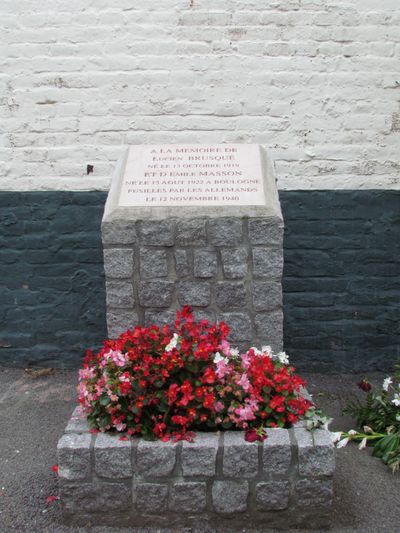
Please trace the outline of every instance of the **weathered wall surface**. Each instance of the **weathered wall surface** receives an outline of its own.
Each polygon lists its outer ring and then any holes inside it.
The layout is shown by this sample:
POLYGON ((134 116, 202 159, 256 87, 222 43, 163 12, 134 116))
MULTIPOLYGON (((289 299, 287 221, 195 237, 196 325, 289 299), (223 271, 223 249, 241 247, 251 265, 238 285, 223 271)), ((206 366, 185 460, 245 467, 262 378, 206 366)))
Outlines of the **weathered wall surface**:
MULTIPOLYGON (((400 281, 400 191, 287 191, 280 194, 285 223, 283 295, 284 309, 284 346, 297 366, 302 369, 321 371, 389 370, 400 354, 399 303, 400 281)), ((24 193, 2 192, 0 196, 0 364, 56 366, 78 366, 86 348, 100 344, 106 336, 104 275, 100 225, 106 194, 102 192, 34 192, 24 193)))
POLYGON ((105 189, 122 145, 134 143, 195 142, 255 142, 269 148, 276 165, 280 188, 391 188, 399 185, 400 95, 400 3, 396 0, 193 0, 171 0, 121 1, 101 0, 1 0, 0 7, 2 30, 0 36, 0 188, 4 190, 67 189, 105 189), (94 174, 86 175, 87 163, 94 165, 94 174))

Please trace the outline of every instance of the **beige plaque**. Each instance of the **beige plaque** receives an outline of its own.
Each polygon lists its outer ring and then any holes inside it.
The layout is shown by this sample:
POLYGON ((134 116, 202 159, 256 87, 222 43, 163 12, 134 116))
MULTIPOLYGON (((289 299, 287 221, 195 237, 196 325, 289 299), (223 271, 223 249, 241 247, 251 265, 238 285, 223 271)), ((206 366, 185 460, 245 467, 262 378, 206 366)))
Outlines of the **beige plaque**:
POLYGON ((138 207, 142 206, 157 207, 161 206, 232 205, 242 206, 249 205, 265 205, 264 182, 260 146, 253 144, 188 145, 136 145, 129 148, 122 181, 119 203, 120 207, 138 207))

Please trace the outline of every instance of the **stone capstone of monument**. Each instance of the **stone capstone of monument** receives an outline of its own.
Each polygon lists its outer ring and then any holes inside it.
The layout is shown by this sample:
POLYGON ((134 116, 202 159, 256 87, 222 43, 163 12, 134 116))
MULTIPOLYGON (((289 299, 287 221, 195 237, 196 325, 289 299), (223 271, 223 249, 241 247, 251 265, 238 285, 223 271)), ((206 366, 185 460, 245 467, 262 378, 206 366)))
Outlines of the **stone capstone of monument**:
POLYGON ((187 304, 193 308, 195 317, 227 322, 231 329, 230 340, 241 347, 268 344, 276 351, 282 350, 283 324, 281 280, 283 265, 283 224, 273 167, 266 153, 257 145, 224 144, 220 145, 165 145, 133 146, 127 149, 118 163, 106 204, 102 225, 106 286, 108 335, 113 338, 136 324, 161 324, 173 322, 176 310, 187 304))
POLYGON ((146 441, 140 438, 121 437, 117 434, 90 433, 80 407, 77 406, 58 445, 59 487, 63 516, 67 521, 79 524, 95 523, 114 526, 153 527, 216 527, 231 531, 252 528, 279 528, 302 527, 308 530, 329 526, 333 494, 333 477, 335 466, 334 448, 329 431, 319 429, 311 433, 299 424, 290 429, 268 429, 265 442, 247 442, 242 431, 196 433, 194 442, 178 442, 146 441))

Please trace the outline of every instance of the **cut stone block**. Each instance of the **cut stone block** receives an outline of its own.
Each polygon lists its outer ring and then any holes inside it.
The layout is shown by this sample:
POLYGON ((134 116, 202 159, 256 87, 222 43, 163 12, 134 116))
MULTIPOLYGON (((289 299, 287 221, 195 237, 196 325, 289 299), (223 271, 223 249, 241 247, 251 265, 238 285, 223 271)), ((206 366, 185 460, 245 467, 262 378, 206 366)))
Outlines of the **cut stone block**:
POLYGON ((155 441, 148 441, 140 440, 137 449, 137 461, 136 466, 137 472, 146 478, 155 478, 169 476, 171 475, 174 469, 176 461, 176 452, 177 444, 169 442, 155 441))
POLYGON ((312 478, 322 476, 332 476, 335 468, 334 446, 329 432, 324 430, 315 430, 312 435, 306 428, 296 428, 294 430, 298 445, 299 463, 299 475, 303 477, 308 477, 312 478))
POLYGON ((134 486, 134 491, 133 498, 136 505, 137 509, 143 512, 158 513, 166 510, 168 503, 168 495, 169 485, 165 483, 136 483, 134 486))
POLYGON ((229 514, 244 513, 247 509, 247 500, 249 492, 249 489, 247 481, 215 481, 212 488, 212 498, 215 511, 222 514, 229 514))
POLYGON ((287 509, 289 504, 289 490, 290 486, 288 481, 272 481, 266 482, 258 483, 256 487, 256 501, 258 510, 263 511, 275 511, 287 509))
POLYGON ((104 478, 124 479, 132 477, 132 467, 131 458, 132 452, 131 441, 121 441, 118 435, 100 434, 96 438, 94 449, 95 465, 95 471, 98 476, 104 478))
POLYGON ((223 474, 227 477, 246 479, 255 477, 258 472, 258 442, 251 443, 244 440, 244 432, 236 432, 230 431, 224 433, 223 468, 223 474))
POLYGON ((67 433, 59 441, 57 446, 58 462, 59 467, 58 472, 59 477, 66 480, 81 480, 86 478, 91 474, 90 453, 91 437, 90 433, 82 434, 67 433))
POLYGON ((206 508, 206 482, 180 482, 172 485, 169 509, 176 512, 190 513, 202 513, 206 508))
POLYGON ((182 472, 184 477, 211 477, 215 476, 216 468, 216 459, 219 443, 219 433, 197 433, 193 442, 184 441, 182 445, 181 457, 182 465, 182 472))
POLYGON ((287 430, 279 428, 270 428, 266 430, 267 437, 263 443, 263 469, 265 474, 269 474, 273 476, 279 476, 287 474, 290 468, 291 462, 291 446, 289 434, 287 430))

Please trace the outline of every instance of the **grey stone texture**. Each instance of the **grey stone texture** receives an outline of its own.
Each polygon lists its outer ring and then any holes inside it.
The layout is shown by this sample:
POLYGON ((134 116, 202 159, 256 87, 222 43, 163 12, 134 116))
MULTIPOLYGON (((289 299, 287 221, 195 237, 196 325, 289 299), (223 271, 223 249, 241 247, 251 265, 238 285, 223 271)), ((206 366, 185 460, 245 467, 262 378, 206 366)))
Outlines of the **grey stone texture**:
MULTIPOLYGON (((208 316, 225 321, 231 329, 230 340, 244 348, 246 344, 258 345, 269 344, 276 350, 283 350, 283 314, 281 281, 283 268, 282 237, 283 230, 281 219, 277 216, 249 218, 239 216, 219 216, 179 217, 177 212, 168 219, 138 219, 134 228, 135 238, 129 239, 124 232, 124 238, 134 243, 120 243, 121 236, 113 243, 110 236, 120 233, 119 229, 113 233, 110 228, 111 221, 107 221, 104 252, 107 298, 107 323, 109 335, 114 337, 122 332, 125 324, 131 325, 130 317, 135 317, 140 324, 147 324, 159 316, 172 322, 167 312, 175 313, 177 309, 185 305, 206 311, 208 316), (156 315, 161 310, 166 312, 162 315, 156 315)), ((121 223, 114 220, 120 229, 121 223)))
POLYGON ((134 484, 134 490, 133 499, 138 510, 140 511, 156 513, 164 511, 167 509, 168 501, 168 492, 169 486, 165 483, 141 483, 139 482, 134 484))
POLYGON ((170 510, 181 513, 194 512, 198 513, 204 511, 206 508, 207 501, 206 496, 206 482, 179 482, 181 483, 176 483, 171 487, 170 510))
POLYGON ((177 279, 185 278, 190 276, 191 271, 190 258, 190 250, 176 248, 174 254, 175 263, 175 267, 177 279))
POLYGON ((230 279, 242 278, 246 276, 248 272, 248 249, 245 247, 238 248, 221 248, 222 265, 225 278, 230 279))
POLYGON ((244 513, 247 509, 247 501, 249 493, 248 481, 215 481, 212 488, 212 498, 215 511, 219 513, 232 515, 238 513, 244 513))
POLYGON ((141 244, 149 246, 172 246, 174 243, 174 223, 170 220, 142 220, 139 225, 139 235, 141 244))
POLYGON ((206 244, 206 218, 194 218, 192 219, 182 219, 177 226, 176 237, 176 244, 182 246, 200 246, 206 244))
POLYGON ((140 440, 137 447, 136 464, 136 468, 138 473, 147 477, 151 477, 155 478, 169 476, 171 475, 174 469, 176 461, 176 454, 177 444, 169 442, 165 443, 161 441, 148 441, 140 440))
POLYGON ((252 287, 252 297, 253 307, 255 311, 265 311, 278 310, 282 308, 282 286, 280 282, 264 282, 254 281, 252 287))
POLYGON ((132 451, 131 441, 121 441, 118 435, 99 434, 96 439, 94 448, 95 466, 95 471, 98 476, 104 478, 123 479, 132 477, 132 465, 131 461, 132 451))
POLYGON ((312 434, 304 428, 295 428, 294 430, 298 444, 299 464, 299 476, 308 477, 332 476, 335 466, 334 447, 328 431, 324 430, 317 430, 312 434))
POLYGON ((210 243, 217 246, 234 246, 241 243, 243 235, 243 222, 241 218, 231 218, 226 217, 222 218, 215 218, 208 221, 208 235, 210 243))
POLYGON ((107 309, 107 320, 108 334, 111 339, 117 338, 120 334, 129 329, 133 329, 138 321, 138 316, 136 312, 132 311, 118 309, 112 308, 107 309))
POLYGON ((137 242, 137 235, 135 223, 134 221, 112 221, 107 222, 103 222, 101 230, 103 243, 105 245, 109 244, 114 245, 118 244, 123 245, 133 244, 137 242))
POLYGON ((252 245, 262 245, 275 246, 281 248, 283 244, 283 224, 276 221, 276 219, 264 218, 257 218, 255 219, 250 219, 248 224, 249 240, 252 245))
POLYGON ((232 312, 230 313, 224 313, 220 314, 218 318, 228 324, 230 328, 230 332, 229 339, 233 342, 250 341, 253 339, 254 335, 251 319, 249 314, 244 312, 232 312))
POLYGON ((143 281, 139 282, 139 301, 142 307, 146 308, 148 307, 163 308, 168 307, 172 304, 174 289, 174 283, 170 281, 164 281, 155 280, 151 281, 143 281))
POLYGON ((326 479, 300 479, 296 484, 297 497, 298 505, 304 507, 331 507, 333 498, 333 482, 331 478, 326 479))
POLYGON ((215 293, 216 300, 218 307, 224 310, 228 310, 234 308, 242 308, 246 306, 247 297, 245 284, 241 282, 233 282, 226 281, 222 282, 218 282, 215 287, 216 290, 215 293))
POLYGON ((57 450, 59 469, 58 474, 61 479, 70 480, 81 480, 87 478, 90 474, 91 470, 90 455, 91 436, 90 433, 80 434, 69 433, 62 436, 58 443, 57 450))
POLYGON ((181 306, 186 305, 203 307, 207 307, 210 303, 211 297, 211 293, 210 284, 207 282, 195 282, 197 281, 189 282, 185 282, 178 283, 177 293, 178 301, 181 306))
POLYGON ((145 326, 149 326, 153 324, 158 326, 162 326, 166 324, 173 324, 175 319, 175 311, 169 310, 161 311, 157 311, 151 310, 149 311, 145 311, 145 326))
POLYGON ((182 473, 184 477, 191 477, 195 476, 204 477, 211 477, 215 476, 216 470, 216 459, 219 443, 219 434, 215 433, 198 433, 195 438, 194 442, 184 441, 182 445, 181 457, 182 469, 182 473))
POLYGON ((257 247, 252 250, 253 275, 256 278, 275 279, 280 281, 282 276, 283 262, 283 252, 282 248, 278 249, 274 249, 265 247, 257 247))
POLYGON ((140 247, 140 275, 142 279, 164 278, 168 276, 168 264, 167 249, 158 249, 150 247, 140 247))
POLYGON ((81 422, 85 420, 80 408, 76 408, 58 445, 60 499, 64 516, 85 524, 89 518, 95 524, 108 522, 119 523, 126 518, 130 527, 146 527, 188 528, 195 527, 200 521, 212 528, 234 525, 241 530, 262 530, 266 524, 279 528, 306 527, 311 524, 323 527, 329 525, 329 514, 333 498, 333 481, 334 465, 329 432, 318 430, 312 447, 308 432, 302 428, 288 429, 268 429, 266 441, 250 443, 246 441, 242 431, 195 433, 193 442, 184 441, 180 442, 145 441, 139 438, 120 439, 119 435, 102 433, 91 435, 81 422), (80 433, 67 433, 74 428, 79 428, 80 433))
POLYGON ((86 417, 83 414, 80 406, 75 408, 73 413, 65 429, 65 433, 88 433, 89 429, 86 417))
POLYGON ((133 273, 133 263, 134 259, 132 250, 123 248, 108 248, 104 250, 104 261, 105 273, 107 278, 130 278, 133 273))
POLYGON ((258 442, 251 443, 244 440, 244 432, 236 432, 230 431, 224 433, 223 466, 223 474, 227 477, 237 478, 241 479, 245 478, 254 478, 258 472, 258 442))
POLYGON ((270 481, 268 482, 262 482, 257 484, 256 489, 256 497, 257 509, 261 511, 274 511, 286 509, 289 504, 289 491, 290 485, 288 481, 270 481))
POLYGON ((283 350, 283 331, 282 312, 277 310, 267 313, 256 313, 254 319, 255 327, 257 338, 268 340, 268 344, 277 352, 283 350))
POLYGON ((279 428, 269 428, 267 431, 267 437, 263 443, 263 470, 266 475, 277 476, 286 475, 290 468, 291 462, 291 446, 289 434, 287 430, 279 428))
POLYGON ((198 278, 210 278, 214 277, 217 273, 217 254, 215 250, 199 249, 195 249, 193 253, 194 253, 194 276, 198 278))
POLYGON ((133 308, 135 302, 134 298, 132 282, 129 280, 118 281, 116 280, 106 281, 106 298, 107 306, 111 307, 126 308, 133 308))
POLYGON ((84 482, 86 483, 60 484, 60 498, 64 515, 76 517, 80 512, 87 517, 87 513, 95 513, 100 517, 104 517, 105 513, 109 513, 122 512, 131 507, 132 494, 132 490, 130 486, 122 483, 108 483, 84 482))

